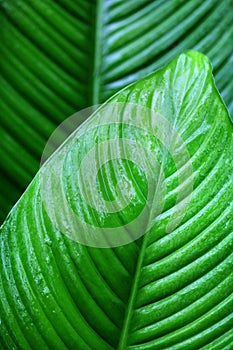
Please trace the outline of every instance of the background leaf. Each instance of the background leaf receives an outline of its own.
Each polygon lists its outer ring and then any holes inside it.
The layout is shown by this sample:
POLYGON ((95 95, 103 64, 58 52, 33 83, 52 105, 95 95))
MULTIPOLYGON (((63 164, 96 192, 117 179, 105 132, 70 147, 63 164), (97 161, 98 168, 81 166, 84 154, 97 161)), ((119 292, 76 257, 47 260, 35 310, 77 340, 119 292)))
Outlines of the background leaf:
POLYGON ((1 207, 0 220, 2 220, 28 184, 38 169, 40 158, 46 141, 56 126, 73 113, 85 107, 100 103, 124 86, 142 77, 165 64, 178 53, 191 48, 204 52, 212 60, 217 84, 231 113, 233 109, 232 91, 233 87, 232 51, 233 33, 233 0, 166 0, 129 0, 125 2, 105 0, 88 1, 54 0, 0 0, 0 55, 1 59, 0 72, 0 89, 1 144, 0 155, 1 159, 0 172, 1 187, 0 194, 1 207))
MULTIPOLYGON (((174 193, 181 192, 184 185, 178 186, 176 180, 178 169, 183 173, 188 165, 181 162, 177 170, 169 162, 169 153, 165 152, 161 164, 164 171, 167 191, 164 210, 150 231, 140 239, 127 245, 109 249, 91 248, 73 241, 59 231, 46 210, 46 205, 43 201, 39 173, 35 178, 2 227, 0 250, 1 261, 0 300, 1 329, 0 338, 3 348, 14 349, 119 349, 231 349, 233 333, 232 232, 233 225, 232 214, 233 192, 232 173, 233 167, 232 152, 233 140, 232 135, 233 127, 226 109, 215 87, 209 62, 202 54, 192 52, 178 56, 166 67, 131 85, 112 98, 111 102, 137 103, 161 114, 174 126, 183 139, 191 157, 194 179, 194 187, 190 204, 180 225, 168 234, 166 228, 175 204, 174 193)), ((55 184, 54 179, 58 178, 62 185, 67 180, 76 185, 76 178, 67 173, 70 167, 72 175, 76 172, 75 143, 67 158, 69 167, 63 167, 64 176, 51 174, 51 184, 55 184)), ((143 176, 140 172, 135 180, 133 164, 127 163, 123 174, 131 179, 136 192, 143 187, 143 176)), ((117 167, 111 162, 105 165, 110 174, 107 178, 108 188, 112 189, 117 167)), ((144 138, 145 149, 160 150, 160 146, 154 139, 144 138)), ((65 146, 42 168, 51 170, 52 164, 57 162, 65 146)), ((50 204, 57 210, 62 206, 62 198, 52 197, 50 204)), ((87 213, 83 201, 77 201, 77 216, 87 213)), ((124 128, 108 133, 109 139, 124 136, 124 128)), ((96 143, 101 142, 103 125, 99 124, 99 133, 94 134, 96 143)), ((72 187, 65 187, 67 199, 73 196, 72 187)), ((85 154, 86 142, 80 139, 81 154, 85 154)), ((136 134, 135 145, 132 149, 132 154, 137 151, 137 144, 141 141, 136 134)), ((150 127, 156 121, 148 119, 150 127)), ((127 221, 128 217, 123 215, 122 220, 127 221)), ((68 223, 70 218, 66 216, 64 220, 68 223)), ((86 129, 83 123, 79 130, 86 129)), ((180 148, 174 150, 180 155, 180 148)), ((90 218, 94 219, 95 211, 90 218)), ((101 186, 101 194, 105 193, 101 186)))

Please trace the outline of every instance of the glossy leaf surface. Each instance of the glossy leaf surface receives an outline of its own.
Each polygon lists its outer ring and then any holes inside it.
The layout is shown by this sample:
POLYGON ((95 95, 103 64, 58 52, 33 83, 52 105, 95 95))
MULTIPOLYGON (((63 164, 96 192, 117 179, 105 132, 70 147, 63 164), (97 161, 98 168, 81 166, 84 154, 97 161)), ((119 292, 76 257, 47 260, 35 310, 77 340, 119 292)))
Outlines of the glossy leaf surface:
MULTIPOLYGON (((169 349, 230 349, 233 341, 233 306, 232 203, 233 195, 232 122, 213 81, 211 65, 206 57, 196 52, 189 52, 179 56, 164 68, 127 87, 112 98, 111 103, 131 103, 143 106, 161 115, 176 129, 189 153, 193 171, 193 188, 191 200, 181 221, 170 233, 166 229, 173 211, 178 214, 175 197, 185 189, 185 183, 178 184, 176 174, 185 172, 188 164, 179 164, 179 169, 172 163, 170 154, 158 141, 146 137, 142 139, 132 131, 130 136, 135 136, 135 144, 132 148, 132 154, 136 153, 139 142, 144 143, 146 149, 151 148, 158 157, 160 166, 164 170, 166 189, 164 208, 151 229, 139 239, 123 246, 104 249, 85 246, 71 240, 57 229, 42 200, 40 174, 37 175, 2 227, 1 234, 1 275, 0 286, 1 344, 8 349, 116 349, 120 350, 169 349)), ((140 193, 147 193, 143 173, 134 168, 134 163, 120 160, 120 165, 111 161, 103 167, 108 175, 104 184, 98 179, 100 195, 114 199, 113 188, 120 168, 120 175, 130 180, 140 203, 140 193)), ((73 210, 84 219, 95 220, 94 210, 89 217, 84 201, 72 201, 76 192, 72 190, 81 185, 74 175, 80 158, 75 157, 75 146, 66 158, 67 166, 63 166, 63 174, 57 174, 58 182, 64 185, 66 195, 73 210)), ((125 129, 116 128, 113 133, 109 124, 108 140, 122 138, 125 129)), ((43 168, 50 167, 60 159, 61 148, 43 168)), ((103 142, 102 124, 94 135, 96 144, 103 142)), ((58 211, 60 205, 55 195, 50 201, 58 211)), ((129 213, 121 212, 120 216, 122 223, 127 222, 129 213)), ((88 145, 80 139, 81 156, 88 145)), ((70 218, 64 211, 62 221, 70 222, 70 218)), ((141 205, 135 205, 136 214, 140 213, 141 205)), ((148 120, 151 127, 157 120, 148 120)), ((94 114, 86 124, 93 123, 94 114)))
POLYGON ((233 7, 232 0, 165 0, 128 0, 127 2, 103 0, 90 1, 52 0, 0 0, 0 116, 1 120, 0 137, 1 142, 0 153, 1 160, 0 169, 0 178, 1 182, 0 197, 1 204, 0 220, 2 220, 36 173, 45 143, 54 128, 73 113, 85 107, 101 103, 121 88, 161 67, 176 55, 187 49, 199 50, 207 55, 213 64, 217 85, 231 113, 233 109, 232 91, 233 87, 232 51, 233 33, 233 7))

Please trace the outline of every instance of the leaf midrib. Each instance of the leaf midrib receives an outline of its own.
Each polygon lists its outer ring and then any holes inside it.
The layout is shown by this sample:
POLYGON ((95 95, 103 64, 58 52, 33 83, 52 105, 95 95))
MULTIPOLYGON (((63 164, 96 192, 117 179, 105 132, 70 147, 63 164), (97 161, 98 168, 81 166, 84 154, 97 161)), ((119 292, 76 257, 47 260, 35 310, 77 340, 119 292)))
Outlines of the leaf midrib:
POLYGON ((128 336, 129 332, 130 322, 132 318, 132 313, 134 309, 135 300, 137 291, 138 289, 139 278, 141 271, 144 255, 147 245, 147 239, 148 235, 146 233, 143 238, 143 239, 138 259, 136 269, 132 286, 129 299, 128 305, 126 309, 125 315, 125 319, 124 320, 121 334, 118 347, 117 346, 117 350, 124 350, 127 348, 127 344, 128 336))
MULTIPOLYGON (((130 323, 132 319, 132 314, 134 310, 135 301, 139 283, 141 271, 145 253, 146 248, 147 250, 148 234, 149 224, 152 218, 151 217, 152 213, 150 212, 144 231, 145 232, 143 236, 139 254, 133 281, 127 306, 125 313, 125 316, 119 341, 119 346, 118 344, 117 350, 124 350, 126 349, 128 344, 127 343, 128 340, 130 323)), ((163 152, 162 159, 162 163, 166 162, 165 161, 166 156, 166 152, 163 152)), ((152 202, 156 201, 155 200, 156 192, 156 188, 155 186, 154 193, 154 194, 152 202)), ((159 177, 159 179, 162 173, 162 168, 160 168, 159 177)), ((160 184, 160 181, 158 181, 158 184, 160 184)))
POLYGON ((101 62, 102 54, 101 56, 102 48, 102 39, 103 35, 102 31, 104 20, 103 21, 104 13, 104 0, 97 0, 96 5, 95 16, 93 16, 94 20, 93 26, 94 30, 93 31, 94 35, 93 50, 93 62, 91 78, 92 79, 91 84, 91 92, 90 101, 92 106, 95 105, 99 104, 100 100, 100 74, 101 62))

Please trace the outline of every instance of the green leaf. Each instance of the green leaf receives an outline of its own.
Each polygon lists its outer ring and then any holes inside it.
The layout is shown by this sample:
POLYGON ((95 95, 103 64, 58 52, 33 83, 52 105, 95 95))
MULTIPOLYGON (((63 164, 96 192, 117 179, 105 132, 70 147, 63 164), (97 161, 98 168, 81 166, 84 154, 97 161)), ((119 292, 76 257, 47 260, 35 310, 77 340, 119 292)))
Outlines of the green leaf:
MULTIPOLYGON (((191 51, 177 57, 164 68, 125 88, 99 109, 45 164, 6 220, 1 231, 0 338, 3 349, 116 349, 120 350, 169 349, 231 349, 233 336, 233 308, 232 201, 233 197, 232 122, 213 81, 210 63, 204 55, 191 51), (100 196, 111 202, 117 197, 116 186, 122 178, 132 184, 130 189, 123 194, 133 200, 135 210, 127 211, 127 205, 114 218, 113 211, 99 213, 93 206, 91 211, 85 198, 80 199, 81 187, 88 189, 88 175, 77 179, 77 171, 89 149, 105 143, 108 150, 96 154, 96 162, 109 152, 114 156, 106 163, 101 165, 101 176, 96 178, 96 186, 100 196), (125 236, 132 239, 130 243, 104 249, 82 244, 78 243, 83 235, 91 239, 86 231, 79 235, 80 226, 76 226, 76 236, 69 238, 74 213, 77 218, 95 228, 101 241, 104 228, 109 227, 122 234, 121 228, 135 218, 137 224, 125 232, 125 236), (145 202, 145 197, 149 192, 145 180, 151 179, 143 173, 145 163, 152 170, 151 158, 141 158, 141 147, 157 159, 160 173, 164 172, 165 196, 162 211, 147 225, 153 214, 138 223, 143 204, 150 204, 150 215, 155 205, 163 200, 155 195, 151 203, 145 202), (128 158, 114 157, 116 147, 110 147, 113 140, 122 140, 127 143, 131 137, 131 159, 139 155, 140 163, 136 164, 128 158), (121 122, 109 123, 99 118, 107 115, 105 107, 115 111, 121 122), (135 240, 134 231, 141 224, 141 238, 135 240), (171 231, 169 225, 174 218, 178 218, 171 231), (60 173, 54 171, 62 158, 60 173), (130 124, 128 106, 133 106, 130 124), (58 190, 64 189, 65 197, 58 190)), ((154 183, 160 184, 158 174, 154 173, 154 183)), ((112 237, 104 235, 106 241, 112 237)))
POLYGON ((56 126, 73 113, 85 107, 101 103, 125 86, 161 67, 178 54, 187 49, 199 50, 207 55, 213 64, 217 85, 230 111, 233 111, 232 89, 233 85, 232 52, 233 30, 233 11, 232 0, 219 1, 215 0, 129 0, 125 2, 117 0, 100 0, 96 1, 76 0, 40 0, 0 0, 0 55, 1 59, 0 78, 0 110, 1 126, 0 130, 1 184, 0 197, 1 203, 0 220, 2 220, 38 170, 40 158, 46 141, 56 126))

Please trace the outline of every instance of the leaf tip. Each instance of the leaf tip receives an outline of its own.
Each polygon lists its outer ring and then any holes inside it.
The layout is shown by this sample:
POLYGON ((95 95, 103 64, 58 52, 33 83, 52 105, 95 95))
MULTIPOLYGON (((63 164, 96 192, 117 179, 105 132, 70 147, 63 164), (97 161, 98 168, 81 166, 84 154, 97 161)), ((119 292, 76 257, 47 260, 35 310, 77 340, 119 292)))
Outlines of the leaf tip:
POLYGON ((199 51, 191 50, 187 50, 189 51, 184 52, 184 56, 185 55, 192 60, 199 63, 200 65, 204 65, 212 71, 212 65, 210 59, 206 55, 199 51))

